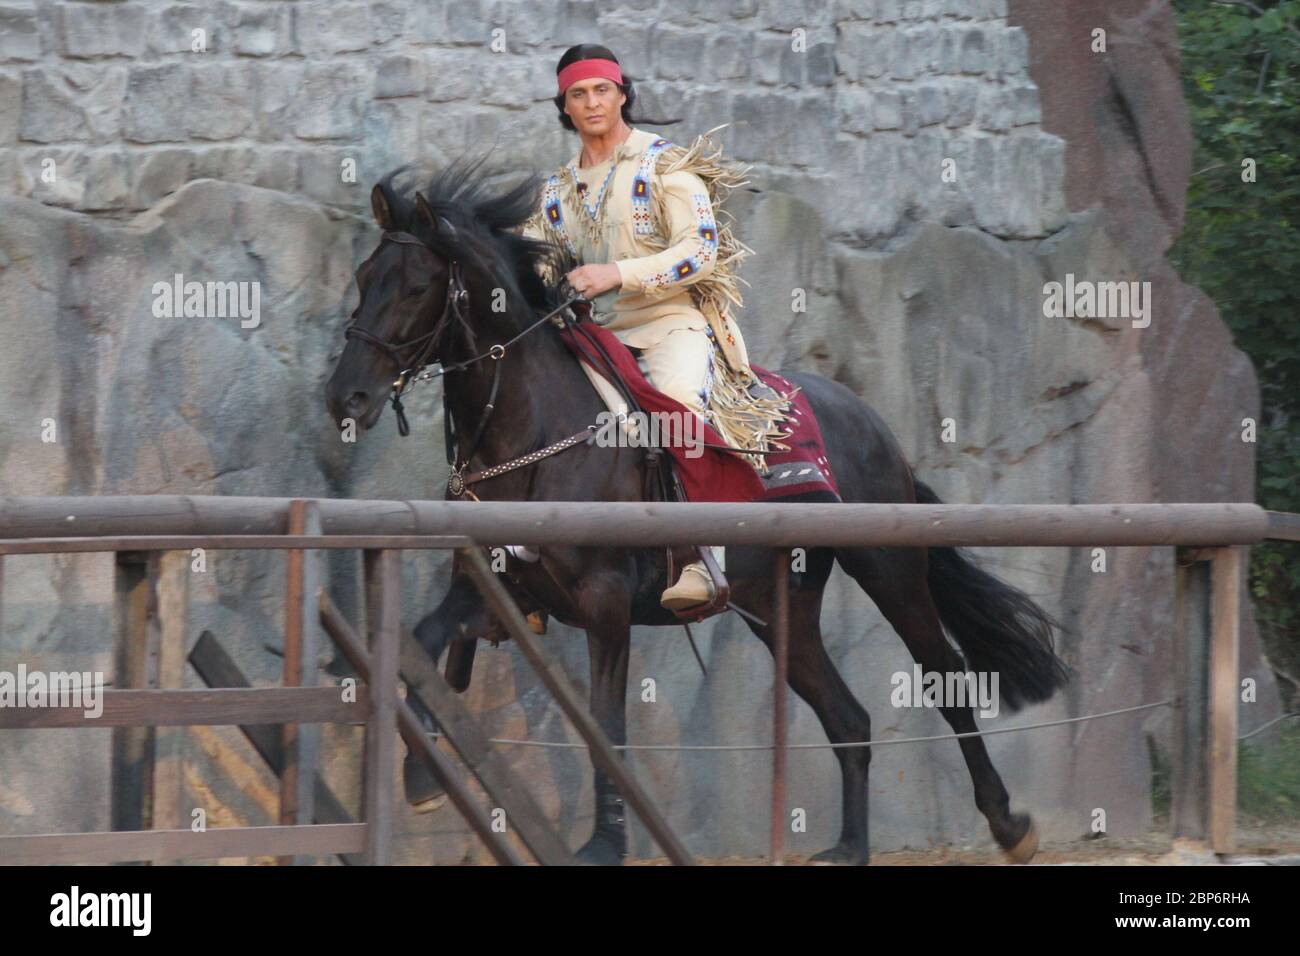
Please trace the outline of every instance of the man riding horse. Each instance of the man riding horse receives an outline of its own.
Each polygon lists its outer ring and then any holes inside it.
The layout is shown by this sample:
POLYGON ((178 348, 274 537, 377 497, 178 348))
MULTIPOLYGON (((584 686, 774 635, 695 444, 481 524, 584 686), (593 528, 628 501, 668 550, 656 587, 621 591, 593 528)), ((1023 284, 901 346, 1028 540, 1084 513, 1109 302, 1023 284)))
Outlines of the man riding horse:
MULTIPOLYGON (((940 505, 940 497, 916 475, 887 423, 850 388, 812 373, 750 366, 727 305, 740 302, 729 267, 746 251, 722 221, 719 198, 737 180, 696 142, 686 149, 637 131, 626 123, 634 92, 607 49, 577 46, 560 60, 558 107, 584 144, 571 163, 549 179, 539 208, 535 178, 498 188, 480 162, 451 164, 416 189, 396 186, 399 169, 377 182, 370 196, 380 239, 355 274, 360 297, 324 398, 337 427, 371 429, 392 404, 401 434, 409 430, 400 402, 409 383, 442 375, 451 500, 482 484, 495 501, 645 501, 652 456, 588 440, 603 409, 619 403, 604 379, 593 379, 579 338, 599 343, 641 408, 688 409, 711 425, 710 445, 723 442, 740 452, 704 454, 726 474, 711 484, 685 464, 677 474, 692 500, 729 494, 734 502, 762 494, 779 510, 803 500, 940 505), (574 291, 592 299, 596 323, 568 321, 574 291), (633 377, 635 363, 614 339, 638 350, 659 392, 633 377)), ((820 619, 825 588, 836 565, 858 584, 925 672, 996 674, 1005 709, 1048 700, 1069 674, 1051 643, 1058 624, 1026 594, 985 571, 959 548, 861 545, 808 547, 802 571, 788 580, 788 684, 815 712, 841 767, 840 836, 813 860, 864 864, 869 858, 868 791, 872 716, 850 689, 826 646, 820 619)), ((697 567, 671 588, 670 553, 651 547, 582 547, 555 542, 509 562, 504 574, 523 610, 538 610, 587 633, 591 714, 616 747, 627 743, 627 698, 632 626, 670 626, 709 599, 710 585, 697 567)), ((1014 861, 1032 859, 1038 839, 1031 815, 1014 811, 967 702, 939 709, 959 739, 978 807, 994 839, 1014 861)), ((729 597, 750 630, 771 649, 778 645, 771 549, 757 545, 727 547, 729 597)), ((471 581, 455 575, 445 599, 414 631, 434 661, 450 643, 463 650, 490 633, 489 612, 471 581)), ((584 862, 618 864, 629 851, 624 800, 609 772, 593 770, 593 833, 575 856, 584 862)), ((471 652, 447 661, 457 690, 468 686, 471 652)))
MULTIPOLYGON (((546 181, 540 207, 522 234, 560 245, 581 264, 565 275, 570 287, 592 301, 592 318, 634 351, 651 384, 714 427, 731 446, 761 453, 786 434, 779 430, 786 404, 754 377, 739 328, 729 314, 729 305, 742 303, 732 267, 750 252, 719 219, 721 198, 739 184, 742 171, 705 152, 703 136, 688 150, 629 125, 636 93, 613 53, 601 45, 585 44, 569 48, 558 63, 556 104, 562 126, 579 134, 581 150, 546 181)), ((703 561, 686 564, 677 582, 662 593, 661 605, 677 611, 714 600, 714 583, 703 561)), ((623 404, 614 386, 584 363, 583 369, 612 410, 623 404)))

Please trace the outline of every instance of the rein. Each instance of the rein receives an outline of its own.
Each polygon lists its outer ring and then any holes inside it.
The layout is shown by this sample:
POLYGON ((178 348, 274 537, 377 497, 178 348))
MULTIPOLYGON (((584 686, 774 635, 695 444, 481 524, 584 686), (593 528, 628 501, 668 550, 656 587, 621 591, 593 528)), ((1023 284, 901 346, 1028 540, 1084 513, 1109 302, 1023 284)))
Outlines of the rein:
MULTIPOLYGON (((466 474, 469 462, 480 443, 495 405, 500 382, 501 362, 510 346, 555 317, 573 308, 589 310, 591 302, 581 295, 575 295, 535 321, 504 343, 495 344, 485 351, 462 361, 445 364, 429 362, 453 317, 464 329, 472 350, 476 338, 466 315, 470 298, 459 260, 449 261, 449 277, 442 312, 432 331, 403 343, 389 342, 352 323, 345 330, 345 339, 356 339, 381 352, 402 369, 392 384, 389 399, 396 416, 399 434, 404 437, 410 434, 410 427, 401 398, 409 387, 452 372, 463 371, 490 357, 495 363, 489 396, 467 449, 462 458, 449 405, 444 401, 445 447, 451 471, 448 480, 448 492, 455 497, 477 497, 468 489, 475 483, 521 468, 590 440, 598 427, 594 424, 549 446, 482 470, 466 474), (401 356, 413 349, 417 350, 409 362, 401 356)), ((607 368, 609 380, 619 387, 633 408, 637 406, 601 345, 575 321, 571 326, 583 334, 607 368)), ((429 249, 426 243, 409 233, 398 231, 384 231, 381 240, 429 249)), ((749 454, 745 450, 726 445, 702 442, 703 447, 738 454, 749 454)), ((454 236, 456 230, 445 220, 439 220, 454 236)))

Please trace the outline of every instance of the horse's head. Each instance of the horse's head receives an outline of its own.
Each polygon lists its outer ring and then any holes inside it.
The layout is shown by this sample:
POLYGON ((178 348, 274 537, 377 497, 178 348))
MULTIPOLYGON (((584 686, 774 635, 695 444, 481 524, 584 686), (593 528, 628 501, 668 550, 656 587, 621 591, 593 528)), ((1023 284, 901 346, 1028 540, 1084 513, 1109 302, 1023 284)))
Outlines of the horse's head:
POLYGON ((326 404, 337 425, 350 418, 363 429, 371 428, 381 415, 395 383, 404 372, 411 374, 433 360, 450 321, 464 321, 467 296, 460 270, 453 260, 434 250, 455 244, 455 228, 444 218, 436 214, 424 196, 417 192, 411 221, 400 222, 382 183, 372 190, 372 209, 383 234, 373 253, 359 266, 356 275, 360 298, 347 331, 348 340, 326 388, 326 404))
POLYGON ((403 389, 420 369, 437 361, 447 365, 469 362, 467 377, 492 364, 477 361, 492 344, 511 340, 538 311, 559 305, 560 290, 545 285, 538 271, 563 275, 569 267, 563 254, 554 245, 520 235, 518 230, 537 208, 541 182, 533 175, 505 188, 495 185, 479 160, 450 164, 412 195, 392 187, 400 169, 381 180, 371 192, 373 214, 383 233, 377 247, 356 272, 360 301, 346 332, 348 340, 325 390, 329 412, 340 428, 348 418, 367 430, 381 417, 386 402, 403 389))

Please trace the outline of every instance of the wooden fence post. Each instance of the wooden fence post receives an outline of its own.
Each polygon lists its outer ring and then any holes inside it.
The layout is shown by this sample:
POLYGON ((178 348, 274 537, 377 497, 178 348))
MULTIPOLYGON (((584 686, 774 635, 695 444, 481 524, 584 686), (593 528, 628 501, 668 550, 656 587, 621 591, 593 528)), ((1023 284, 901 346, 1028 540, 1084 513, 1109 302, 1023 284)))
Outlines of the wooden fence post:
POLYGON ((365 555, 366 618, 370 642, 369 714, 366 727, 363 790, 363 818, 367 825, 367 862, 373 865, 388 865, 391 861, 391 839, 395 812, 396 714, 399 646, 400 600, 400 567, 397 552, 392 550, 366 550, 365 555))
POLYGON ((1209 655, 1209 832, 1211 848, 1222 855, 1236 850, 1235 834, 1237 771, 1237 723, 1239 695, 1239 650, 1240 592, 1244 547, 1215 547, 1212 552, 1210 572, 1211 584, 1211 641, 1209 655))
MULTIPOLYGON (((149 563, 158 634, 157 686, 166 689, 183 689, 189 595, 190 555, 185 550, 156 553, 157 560, 149 563)), ((183 807, 183 756, 187 729, 181 726, 155 728, 153 779, 153 804, 152 825, 154 829, 184 829, 190 823, 183 807)))
MULTIPOLYGON (((287 554, 283 686, 315 686, 318 682, 318 655, 321 644, 318 606, 322 577, 320 552, 289 548, 287 554)), ((280 784, 280 824, 312 823, 315 815, 313 803, 321 732, 319 726, 286 724, 281 728, 284 760, 280 784)), ((322 528, 317 502, 297 499, 290 503, 287 533, 292 535, 319 534, 322 528)), ((310 863, 306 857, 281 858, 281 864, 310 863)))
POLYGON ((1171 816, 1173 836, 1206 841, 1214 853, 1234 853, 1237 773, 1237 711, 1239 699, 1239 648, 1240 596, 1244 545, 1203 548, 1179 548, 1177 554, 1175 679, 1184 690, 1176 726, 1171 782, 1172 787, 1171 816))
POLYGON ((1210 624, 1209 567, 1204 549, 1176 548, 1175 616, 1173 641, 1174 653, 1174 684, 1181 696, 1176 707, 1170 773, 1171 801, 1169 808, 1172 837, 1207 841, 1208 771, 1208 655, 1210 643, 1210 624))
MULTIPOLYGON (((156 555, 137 552, 118 552, 115 557, 115 599, 114 688, 156 689, 159 637, 156 615, 156 599, 151 568, 156 569, 156 555)), ((110 809, 111 829, 116 830, 143 830, 151 828, 153 816, 153 773, 156 733, 154 727, 115 727, 112 732, 112 751, 110 809)))

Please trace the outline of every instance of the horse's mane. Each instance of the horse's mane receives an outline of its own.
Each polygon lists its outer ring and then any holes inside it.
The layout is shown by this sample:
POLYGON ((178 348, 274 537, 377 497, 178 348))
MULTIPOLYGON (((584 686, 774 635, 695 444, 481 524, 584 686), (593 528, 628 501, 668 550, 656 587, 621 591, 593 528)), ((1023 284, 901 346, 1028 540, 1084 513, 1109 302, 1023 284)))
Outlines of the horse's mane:
POLYGON ((481 270, 495 286, 504 289, 507 303, 527 303, 528 309, 510 308, 508 314, 526 320, 531 312, 553 309, 564 301, 564 291, 541 280, 538 268, 549 269, 549 274, 562 276, 578 264, 568 252, 551 243, 520 236, 516 232, 538 209, 543 178, 533 172, 512 184, 500 182, 509 173, 486 167, 487 155, 456 160, 428 176, 422 184, 396 181, 413 168, 409 165, 398 167, 378 182, 398 229, 416 236, 442 258, 460 260, 466 268, 481 270), (445 230, 434 232, 417 212, 415 192, 422 194, 435 213, 454 226, 454 234, 445 230))

